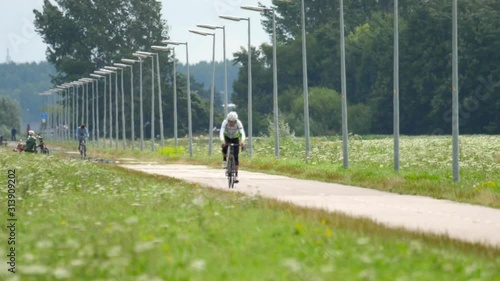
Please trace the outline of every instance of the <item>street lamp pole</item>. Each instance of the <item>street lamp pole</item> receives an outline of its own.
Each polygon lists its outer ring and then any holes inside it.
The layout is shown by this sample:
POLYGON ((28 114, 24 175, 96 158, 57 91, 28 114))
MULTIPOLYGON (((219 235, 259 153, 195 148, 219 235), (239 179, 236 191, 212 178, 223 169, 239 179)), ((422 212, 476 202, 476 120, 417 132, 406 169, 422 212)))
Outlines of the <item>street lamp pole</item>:
POLYGON ((100 78, 104 78, 106 77, 101 75, 95 74, 90 74, 90 76, 96 78, 96 91, 97 95, 96 104, 96 129, 97 143, 97 147, 101 146, 100 145, 100 126, 99 122, 100 118, 99 109, 99 97, 98 99, 99 91, 99 80, 100 78))
POLYGON ((456 183, 460 180, 459 165, 459 98, 458 75, 458 26, 457 5, 457 0, 453 0, 452 5, 452 85, 452 136, 453 174, 453 179, 456 183))
POLYGON ((193 153, 192 132, 192 123, 191 102, 191 96, 190 81, 189 60, 189 53, 188 42, 165 41, 164 41, 161 42, 165 44, 178 45, 185 45, 186 47, 186 55, 187 77, 187 92, 188 114, 188 119, 189 141, 189 149, 190 157, 193 157, 193 153))
POLYGON ((278 97, 277 66, 276 49, 277 45, 276 34, 276 25, 275 10, 272 8, 265 7, 245 6, 241 6, 242 9, 247 10, 261 12, 268 11, 272 11, 272 18, 273 40, 273 100, 274 122, 274 126, 275 148, 275 157, 278 158, 280 157, 279 138, 279 127, 278 122, 279 118, 278 117, 279 112, 278 111, 278 97))
POLYGON ((108 134, 110 139, 109 140, 109 147, 112 148, 113 133, 112 119, 112 77, 112 73, 116 73, 113 71, 111 71, 107 69, 104 68, 100 70, 103 71, 107 74, 109 74, 109 89, 108 93, 109 109, 109 134, 108 134))
MULTIPOLYGON (((92 117, 92 142, 95 143, 95 125, 96 127, 95 120, 95 92, 94 83, 95 79, 89 78, 82 78, 81 80, 85 82, 86 84, 87 90, 88 88, 88 84, 90 83, 92 87, 92 103, 91 107, 92 107, 91 113, 92 117)), ((87 96, 86 117, 86 122, 88 128, 90 126, 88 121, 89 117, 88 106, 90 97, 89 92, 87 96)))
POLYGON ((84 96, 82 97, 84 97, 82 101, 83 110, 82 111, 82 122, 88 127, 88 85, 88 81, 87 81, 83 78, 82 78, 79 80, 83 83, 82 85, 82 89, 84 96))
POLYGON ((393 118, 394 150, 394 170, 398 172, 400 167, 399 146, 399 135, 400 131, 399 122, 399 39, 398 0, 394 0, 394 56, 393 61, 394 59, 393 73, 394 71, 393 86, 394 90, 393 95, 393 118))
POLYGON ((163 114, 163 110, 162 106, 163 106, 162 102, 161 81, 160 69, 159 62, 159 53, 145 52, 138 52, 140 53, 144 53, 152 56, 153 60, 155 55, 156 57, 157 78, 158 80, 158 99, 159 113, 159 117, 160 133, 161 147, 165 147, 164 135, 163 114))
POLYGON ((141 143, 140 147, 141 151, 144 150, 144 129, 143 110, 143 93, 142 74, 142 67, 143 59, 147 57, 136 53, 132 54, 137 57, 138 57, 140 68, 140 95, 139 99, 140 105, 140 133, 141 143))
POLYGON ((151 129, 151 150, 154 151, 155 149, 155 131, 154 116, 155 112, 154 105, 154 79, 155 81, 154 74, 154 54, 152 53, 142 51, 138 51, 135 53, 140 54, 149 57, 151 57, 151 79, 152 83, 151 88, 151 125, 150 123, 151 129))
MULTIPOLYGON (((251 25, 250 18, 246 18, 230 16, 219 16, 220 18, 228 20, 236 21, 238 22, 243 20, 248 22, 248 46, 247 67, 248 83, 247 87, 248 91, 248 98, 247 96, 248 102, 248 152, 249 156, 253 156, 253 143, 252 138, 253 134, 252 129, 253 131, 252 113, 253 109, 252 108, 252 69, 251 46, 251 25)), ((227 102, 225 107, 227 109, 227 102)), ((227 110, 225 111, 226 115, 227 115, 227 110)))
POLYGON ((115 72, 115 148, 118 149, 119 132, 118 131, 119 126, 118 121, 118 72, 119 68, 111 66, 106 66, 105 68, 109 70, 111 70, 115 72))
POLYGON ((228 101, 228 91, 227 72, 226 51, 226 37, 225 26, 217 26, 205 24, 198 24, 197 27, 205 28, 214 30, 218 29, 222 29, 223 31, 223 50, 224 70, 224 94, 225 92, 224 101, 224 116, 226 116, 228 112, 227 113, 228 101))
POLYGON ((173 104, 174 110, 174 145, 177 149, 178 143, 178 134, 177 107, 177 93, 176 74, 176 65, 175 48, 172 48, 173 60, 173 100, 174 106, 173 104))
MULTIPOLYGON (((77 124, 77 127, 82 123, 78 124, 76 123, 79 123, 79 109, 80 111, 79 102, 79 92, 80 82, 76 81, 75 82, 75 92, 76 90, 75 97, 76 102, 75 109, 75 124, 77 124)), ((76 134, 76 131, 75 132, 76 134)))
POLYGON ((124 151, 126 148, 126 133, 125 109, 125 105, 124 101, 125 99, 124 95, 123 76, 124 68, 128 67, 129 65, 119 63, 115 63, 113 64, 121 69, 121 100, 122 120, 122 133, 123 147, 124 151))
POLYGON ((304 119, 305 135, 306 149, 305 147, 306 153, 306 161, 309 159, 311 150, 310 139, 309 109, 308 79, 307 64, 307 52, 306 41, 305 18, 305 11, 304 0, 301 0, 301 15, 302 37, 302 56, 303 78, 304 104, 304 119))
POLYGON ((131 147, 133 151, 135 148, 135 130, 134 121, 135 117, 134 112, 134 88, 133 81, 134 77, 133 72, 133 64, 138 61, 131 59, 122 59, 121 61, 125 63, 126 66, 130 67, 131 77, 130 81, 131 97, 131 147))
POLYGON ((104 100, 103 109, 103 147, 106 148, 106 136, 107 132, 106 128, 107 118, 107 109, 106 94, 107 84, 106 75, 110 73, 107 72, 102 70, 94 71, 94 73, 95 73, 102 76, 104 82, 103 93, 103 102, 104 100))
POLYGON ((342 91, 341 95, 342 109, 342 121, 343 143, 343 164, 346 169, 349 167, 348 152, 348 138, 347 115, 346 78, 345 53, 345 46, 344 23, 343 0, 340 0, 340 33, 341 55, 341 85, 342 91))
POLYGON ((163 115, 162 93, 161 90, 161 79, 159 61, 159 53, 156 53, 157 72, 158 86, 158 97, 159 113, 159 117, 160 133, 161 147, 165 146, 164 134, 163 115))
MULTIPOLYGON (((173 53, 173 98, 174 120, 174 145, 176 148, 178 144, 177 125, 177 102, 176 81, 176 72, 175 53, 175 49, 164 46, 151 46, 151 49, 159 51, 172 51, 173 53)), ((164 146, 163 139, 162 140, 162 146, 164 146)), ((161 122, 162 126, 163 128, 163 122, 162 124, 161 122)), ((159 67, 158 70, 159 72, 159 67)), ((162 135, 163 137, 163 132, 162 135)))
POLYGON ((210 156, 212 155, 213 139, 213 132, 214 124, 213 126, 214 118, 214 102, 215 80, 215 33, 211 33, 203 32, 195 30, 188 30, 191 32, 199 35, 206 36, 212 36, 213 38, 213 42, 212 63, 212 78, 211 85, 210 106, 209 128, 209 146, 208 155, 210 156))

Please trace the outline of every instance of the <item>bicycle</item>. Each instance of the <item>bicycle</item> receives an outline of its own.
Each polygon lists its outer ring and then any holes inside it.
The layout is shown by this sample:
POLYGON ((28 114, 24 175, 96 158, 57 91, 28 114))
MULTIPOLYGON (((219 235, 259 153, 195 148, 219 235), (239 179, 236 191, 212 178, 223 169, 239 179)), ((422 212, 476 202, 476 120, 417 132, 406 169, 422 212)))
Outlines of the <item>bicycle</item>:
POLYGON ((40 153, 45 154, 49 154, 49 150, 45 144, 43 140, 43 137, 39 135, 38 137, 39 143, 37 146, 37 148, 40 148, 40 153))
POLYGON ((84 137, 82 138, 83 137, 79 138, 79 149, 78 149, 82 158, 85 159, 86 159, 86 141, 84 137))
POLYGON ((234 149, 235 149, 240 145, 238 144, 232 143, 228 143, 227 161, 226 176, 228 180, 228 186, 230 189, 235 187, 234 186, 236 174, 236 166, 234 154, 234 149))

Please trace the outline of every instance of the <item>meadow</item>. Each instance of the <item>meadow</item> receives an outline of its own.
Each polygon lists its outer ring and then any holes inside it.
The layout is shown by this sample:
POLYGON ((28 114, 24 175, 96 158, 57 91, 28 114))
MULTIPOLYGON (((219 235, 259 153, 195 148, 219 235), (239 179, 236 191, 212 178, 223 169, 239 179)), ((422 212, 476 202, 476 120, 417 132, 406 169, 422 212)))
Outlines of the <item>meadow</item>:
MULTIPOLYGON (((452 240, 446 237, 387 228, 364 219, 354 219, 340 214, 300 208, 287 204, 232 192, 224 192, 167 178, 132 172, 107 164, 114 161, 86 161, 55 151, 50 156, 12 153, 1 149, 0 166, 6 180, 8 170, 15 170, 16 184, 16 275, 7 271, 9 266, 4 260, 9 253, 6 240, 0 250, 1 280, 274 280, 500 280, 500 249, 452 240)), ((392 156, 375 148, 388 141, 382 137, 350 140, 352 166, 346 171, 341 165, 341 140, 313 139, 313 156, 306 164, 303 159, 300 139, 283 139, 281 160, 274 160, 272 140, 256 139, 254 157, 241 156, 247 168, 275 173, 288 173, 304 178, 322 175, 321 180, 329 181, 370 182, 368 171, 362 176, 354 176, 364 167, 372 170, 371 177, 401 178, 417 187, 419 182, 428 182, 429 186, 443 185, 441 192, 450 188, 474 190, 475 197, 457 196, 456 199, 473 198, 479 202, 498 202, 498 192, 493 184, 480 184, 488 181, 498 185, 498 160, 495 155, 499 147, 498 137, 480 137, 466 139, 473 146, 482 145, 477 153, 461 151, 463 161, 461 182, 455 183, 450 179, 451 161, 436 155, 450 143, 444 138, 414 141, 434 150, 429 154, 405 139, 401 152, 416 151, 415 155, 399 173, 392 172, 392 156), (476 163, 465 161, 475 156, 476 163), (424 157, 428 162, 418 163, 424 157), (491 198, 483 201, 477 198, 491 198)), ((89 147, 91 159, 113 159, 131 157, 149 161, 202 163, 220 167, 220 156, 216 148, 212 157, 206 157, 207 139, 195 139, 193 159, 186 153, 185 142, 179 150, 168 147, 155 151, 127 151, 89 147)), ((10 236, 5 226, 0 232, 3 238, 10 236)), ((7 188, 3 188, 1 196, 7 198, 7 188)), ((66 147, 74 149, 73 142, 66 147)))

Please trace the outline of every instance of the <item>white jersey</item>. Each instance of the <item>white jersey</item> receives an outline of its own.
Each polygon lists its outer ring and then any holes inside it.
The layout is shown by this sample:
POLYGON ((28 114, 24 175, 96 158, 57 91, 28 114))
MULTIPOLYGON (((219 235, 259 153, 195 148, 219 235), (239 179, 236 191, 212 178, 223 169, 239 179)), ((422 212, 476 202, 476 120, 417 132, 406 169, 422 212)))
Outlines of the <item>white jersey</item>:
POLYGON ((221 126, 220 135, 220 140, 224 142, 224 136, 225 136, 231 139, 240 138, 241 138, 241 142, 244 142, 246 137, 242 123, 238 120, 232 125, 229 123, 227 119, 225 119, 222 124, 221 126))

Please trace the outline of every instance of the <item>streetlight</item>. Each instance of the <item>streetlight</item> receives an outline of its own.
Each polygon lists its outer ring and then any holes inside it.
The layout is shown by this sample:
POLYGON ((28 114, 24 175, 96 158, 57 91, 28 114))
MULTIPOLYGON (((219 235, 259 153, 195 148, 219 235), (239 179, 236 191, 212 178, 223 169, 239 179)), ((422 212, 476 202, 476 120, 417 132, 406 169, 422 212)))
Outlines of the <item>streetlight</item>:
POLYGON ((346 77, 345 54, 344 16, 343 7, 343 0, 340 0, 340 31, 341 65, 341 84, 342 92, 341 96, 342 108, 342 124, 343 146, 343 164, 346 169, 349 167, 348 152, 348 138, 347 115, 347 103, 346 77))
MULTIPOLYGON (((302 48, 302 58, 303 80, 304 106, 304 123, 305 143, 306 161, 308 161, 310 154, 311 150, 310 145, 310 133, 309 110, 308 78, 307 71, 307 55, 306 40, 305 17, 305 9, 304 0, 301 0, 301 26, 302 48)), ((293 0, 275 0, 278 2, 289 3, 293 2, 293 0)))
MULTIPOLYGON (((100 132, 100 126, 99 122, 100 118, 99 109, 99 98, 97 98, 96 101, 96 128, 97 132, 96 137, 97 135, 97 147, 99 147, 100 143, 100 135, 99 130, 100 132)), ((90 76, 96 78, 96 89, 97 97, 99 94, 99 80, 100 78, 104 78, 106 77, 101 75, 95 74, 90 74, 90 76)), ((105 78, 104 81, 106 84, 105 78)))
MULTIPOLYGON (((249 156, 253 156, 253 147, 252 136, 253 124, 252 119, 253 121, 252 114, 253 109, 252 106, 252 80, 251 45, 250 35, 251 25, 250 18, 237 17, 231 16, 223 15, 219 18, 238 22, 243 20, 248 22, 248 62, 247 60, 248 83, 247 87, 248 91, 248 152, 249 156)), ((227 113, 227 107, 229 106, 226 102, 225 109, 225 113, 227 113)))
POLYGON ((187 78, 187 87, 188 119, 189 141, 189 147, 190 157, 193 157, 192 136, 192 121, 191 104, 191 100, 190 79, 189 64, 189 60, 188 41, 184 42, 170 41, 166 40, 168 41, 162 41, 163 44, 180 45, 185 45, 186 47, 186 56, 187 78))
POLYGON ((133 151, 135 147, 135 136, 134 115, 134 98, 133 73, 133 63, 138 62, 137 60, 129 59, 122 59, 121 61, 125 63, 126 66, 130 67, 131 71, 130 90, 131 88, 131 147, 133 151))
MULTIPOLYGON (((94 73, 98 75, 102 75, 103 81, 104 81, 103 96, 104 105, 103 106, 103 143, 105 149, 106 147, 106 133, 107 133, 106 129, 107 113, 106 94, 107 84, 106 75, 111 73, 109 73, 101 70, 94 71, 94 73)), ((111 99, 109 102, 111 103, 111 99)))
POLYGON ((210 102, 209 135, 209 149, 208 153, 210 157, 212 155, 213 137, 213 132, 214 124, 213 126, 214 112, 214 100, 215 78, 215 33, 211 33, 203 32, 195 30, 189 30, 189 32, 197 34, 203 36, 212 36, 213 38, 213 42, 212 63, 212 76, 211 89, 210 102))
POLYGON ((398 0, 394 0, 394 39, 393 78, 393 123, 394 145, 394 170, 399 171, 400 164, 399 149, 399 135, 400 131, 399 122, 399 35, 398 4, 398 0))
POLYGON ((118 127, 119 129, 118 120, 118 72, 119 68, 117 67, 109 66, 105 66, 104 68, 115 72, 115 148, 118 149, 118 142, 119 138, 118 127))
MULTIPOLYGON (((64 126, 68 126, 69 118, 69 89, 71 86, 67 83, 65 83, 55 87, 57 88, 63 91, 63 92, 65 96, 63 100, 63 105, 64 115, 63 122, 64 126)), ((67 140, 68 140, 68 130, 64 130, 63 135, 64 139, 67 140)))
MULTIPOLYGON (((96 81, 95 79, 89 78, 83 78, 81 79, 87 83, 91 83, 92 87, 92 114, 92 133, 93 137, 92 138, 94 143, 95 141, 95 132, 96 128, 95 117, 95 94, 94 81, 96 81)), ((89 126, 88 119, 88 111, 87 113, 87 117, 86 121, 87 127, 89 126)), ((87 106, 88 104, 88 99, 87 101, 87 106)), ((88 105, 86 108, 88 109, 88 105)), ((90 99, 90 97, 87 98, 90 99)))
MULTIPOLYGON (((83 111, 83 105, 81 109, 80 109, 79 100, 79 87, 83 85, 84 84, 77 80, 76 82, 75 80, 76 94, 76 122, 82 124, 83 124, 83 114, 80 121, 79 119, 80 115, 79 114, 79 110, 81 110, 83 111)), ((82 89, 82 93, 83 95, 83 91, 82 89)))
POLYGON ((109 105, 109 136, 110 138, 109 143, 109 147, 112 148, 113 133, 112 118, 112 74, 117 72, 109 70, 105 68, 102 69, 99 69, 109 75, 109 91, 108 95, 109 105))
POLYGON ((223 33, 223 50, 224 70, 224 95, 225 93, 224 100, 224 116, 226 116, 228 112, 227 113, 228 97, 228 91, 227 72, 226 51, 226 39, 225 26, 217 26, 205 24, 198 24, 197 27, 205 28, 213 30, 220 29, 222 29, 223 33))
POLYGON ((453 181, 458 182, 460 178, 459 167, 459 101, 458 97, 459 93, 458 82, 458 32, 457 24, 458 26, 457 5, 457 0, 453 0, 452 5, 452 145, 453 167, 453 181))
POLYGON ((126 148, 126 138, 125 119, 125 110, 124 99, 125 101, 124 95, 123 76, 124 68, 126 68, 129 66, 128 65, 120 63, 114 63, 113 65, 120 68, 121 70, 121 100, 122 120, 122 133, 123 147, 124 151, 126 148))
MULTIPOLYGON (((46 103, 44 98, 43 107, 42 105, 41 110, 45 112, 45 109, 48 113, 47 117, 46 119, 42 119, 42 123, 46 124, 44 125, 46 126, 41 125, 40 127, 40 131, 45 131, 50 128, 52 129, 57 128, 58 128, 56 123, 54 122, 57 122, 57 116, 56 118, 57 113, 55 113, 55 104, 53 94, 56 93, 56 94, 60 92, 61 91, 63 91, 64 87, 60 86, 56 86, 56 88, 55 89, 51 89, 45 92, 37 94, 40 96, 45 96, 47 97, 48 105, 46 103), (52 97, 52 101, 51 103, 51 98, 49 97, 52 97)), ((54 136, 58 139, 59 130, 58 130, 54 136)), ((41 134, 45 134, 45 132, 41 132, 41 134)))
POLYGON ((87 92, 86 90, 87 82, 82 78, 78 80, 80 83, 81 88, 82 86, 82 96, 81 114, 81 124, 87 124, 87 122, 85 122, 86 110, 86 106, 88 102, 87 99, 87 92))
POLYGON ((175 49, 164 46, 151 46, 151 49, 159 51, 169 51, 171 50, 173 54, 173 95, 174 125, 174 146, 177 147, 178 143, 177 122, 177 99, 176 78, 176 68, 175 49))
POLYGON ((165 146, 164 135, 163 114, 163 110, 161 86, 160 67, 159 64, 159 53, 148 52, 144 52, 138 51, 138 53, 140 53, 147 54, 152 56, 152 60, 154 55, 155 57, 156 55, 157 76, 158 82, 158 96, 159 112, 159 116, 160 134, 161 146, 163 147, 165 146))
POLYGON ((152 83, 151 88, 151 150, 154 151, 155 149, 154 144, 155 146, 155 132, 154 113, 155 113, 154 106, 154 54, 149 52, 139 51, 135 53, 140 54, 149 57, 151 57, 151 63, 152 61, 151 68, 151 79, 152 83))
POLYGON ((141 144, 140 146, 141 152, 144 148, 144 129, 143 110, 143 93, 142 74, 142 67, 143 59, 148 57, 140 54, 134 53, 132 55, 138 57, 138 59, 140 66, 140 97, 139 101, 140 101, 140 132, 141 144))
POLYGON ((73 134, 71 135, 75 136, 76 134, 76 130, 79 124, 78 123, 78 88, 79 82, 75 81, 72 82, 73 92, 72 102, 73 110, 73 117, 72 115, 73 123, 73 134))

